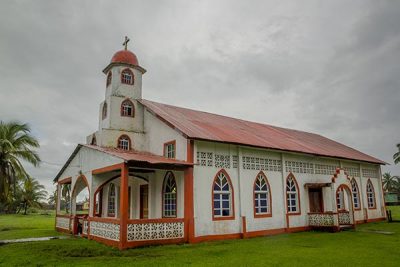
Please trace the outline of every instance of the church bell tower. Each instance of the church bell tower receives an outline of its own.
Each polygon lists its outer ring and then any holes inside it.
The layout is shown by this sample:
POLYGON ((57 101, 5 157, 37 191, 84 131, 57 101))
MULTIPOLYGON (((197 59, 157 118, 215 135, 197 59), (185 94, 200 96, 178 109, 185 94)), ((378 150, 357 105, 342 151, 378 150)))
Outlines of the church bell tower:
POLYGON ((141 150, 141 141, 143 134, 143 108, 138 102, 142 97, 142 75, 147 71, 140 66, 136 55, 127 49, 129 40, 126 36, 123 44, 124 49, 119 51, 114 54, 109 64, 104 68, 103 72, 106 76, 106 81, 105 100, 100 104, 99 115, 99 127, 98 131, 87 138, 87 143, 105 147, 114 147, 128 150, 132 149, 141 150))

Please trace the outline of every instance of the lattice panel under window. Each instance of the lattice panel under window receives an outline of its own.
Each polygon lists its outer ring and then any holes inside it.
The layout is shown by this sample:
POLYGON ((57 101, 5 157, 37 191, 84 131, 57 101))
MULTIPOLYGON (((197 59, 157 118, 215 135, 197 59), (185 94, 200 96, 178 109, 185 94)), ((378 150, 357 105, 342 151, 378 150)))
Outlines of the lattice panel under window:
POLYGON ((117 240, 118 242, 120 235, 120 224, 102 222, 90 221, 90 233, 91 235, 101 237, 107 239, 113 240, 117 240))
POLYGON ((127 241, 153 240, 171 239, 184 238, 184 222, 174 222, 170 223, 152 223, 132 224, 128 224, 127 235, 127 241))
POLYGON ((348 167, 347 166, 343 167, 344 171, 348 174, 347 175, 354 177, 360 177, 360 171, 358 167, 348 167))
POLYGON ((238 163, 239 165, 238 160, 238 156, 237 155, 233 155, 232 158, 232 167, 234 168, 238 168, 238 163))
POLYGON ((313 163, 302 162, 294 161, 287 161, 285 162, 286 168, 286 172, 290 172, 289 171, 297 173, 308 173, 313 174, 314 172, 314 168, 313 163))
POLYGON ((282 171, 282 164, 280 160, 264 158, 252 157, 244 156, 242 157, 243 163, 243 169, 254 170, 258 170, 277 171, 282 171))
POLYGON ((363 177, 374 178, 378 178, 378 170, 374 169, 362 169, 362 173, 363 177))
POLYGON ((319 164, 314 164, 315 172, 315 174, 329 175, 333 175, 335 173, 337 166, 333 165, 319 164))
POLYGON ((198 151, 197 154, 197 164, 201 166, 205 166, 212 167, 213 165, 213 153, 211 152, 206 152, 198 151))
POLYGON ((215 167, 220 168, 230 168, 230 155, 223 155, 215 154, 215 167))
POLYGON ((62 217, 57 217, 56 220, 56 227, 69 230, 70 228, 70 218, 62 217))

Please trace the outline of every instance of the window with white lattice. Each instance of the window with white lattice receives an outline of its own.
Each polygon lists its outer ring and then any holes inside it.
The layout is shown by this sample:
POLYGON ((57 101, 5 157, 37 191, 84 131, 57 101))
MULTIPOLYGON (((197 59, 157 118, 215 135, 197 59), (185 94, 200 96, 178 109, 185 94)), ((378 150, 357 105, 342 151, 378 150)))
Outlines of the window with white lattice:
POLYGON ((172 172, 167 172, 167 173, 164 179, 163 194, 163 217, 176 217, 177 215, 177 187, 175 178, 172 172))
POLYGON ((254 207, 255 215, 258 216, 263 216, 270 215, 271 213, 271 204, 270 187, 266 177, 261 171, 257 176, 255 181, 254 184, 254 207))
POLYGON ((288 214, 289 213, 298 213, 300 212, 299 205, 299 194, 297 184, 293 175, 289 175, 287 179, 286 188, 287 209, 288 214))
POLYGON ((360 205, 359 192, 357 183, 354 178, 351 181, 352 193, 353 201, 353 205, 355 209, 360 209, 360 205))
POLYGON ((127 99, 123 101, 121 105, 121 116, 126 117, 134 117, 134 106, 132 102, 128 99, 127 99))
POLYGON ((215 219, 231 217, 233 216, 233 212, 232 193, 233 191, 229 176, 225 171, 221 170, 216 176, 214 180, 213 189, 213 218, 215 219))
POLYGON ((131 143, 130 138, 126 135, 121 135, 118 140, 118 148, 119 148, 123 150, 130 150, 131 147, 131 143))
POLYGON ((339 210, 343 210, 345 208, 344 203, 344 192, 343 187, 339 187, 337 190, 336 194, 337 208, 339 210))
POLYGON ((116 193, 115 186, 113 183, 110 183, 109 187, 108 196, 108 200, 107 213, 108 217, 115 217, 116 198, 116 193))
POLYGON ((164 144, 164 156, 168 158, 175 158, 176 148, 176 141, 174 140, 175 141, 171 141, 164 144))
POLYGON ((125 84, 132 85, 134 81, 134 77, 132 71, 129 69, 124 69, 121 74, 121 83, 125 84))
POLYGON ((375 193, 373 185, 371 181, 372 180, 368 180, 367 185, 367 196, 368 208, 372 209, 376 208, 375 193))

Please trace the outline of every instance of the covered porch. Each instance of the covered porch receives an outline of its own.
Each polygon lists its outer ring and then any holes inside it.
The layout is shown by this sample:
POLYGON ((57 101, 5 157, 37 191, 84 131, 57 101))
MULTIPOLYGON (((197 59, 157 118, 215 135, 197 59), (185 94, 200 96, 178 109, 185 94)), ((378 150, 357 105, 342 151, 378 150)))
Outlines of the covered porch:
MULTIPOLYGON (((136 153, 124 153, 130 156, 124 162, 91 170, 91 177, 88 182, 90 209, 87 215, 78 214, 74 208, 74 193, 71 194, 71 214, 62 214, 57 211, 56 222, 57 230, 68 232, 101 242, 121 249, 152 244, 184 243, 190 239, 193 220, 193 164, 185 161, 180 161, 150 154, 136 153)), ((83 187, 78 178, 72 190, 83 187)), ((59 192, 63 184, 59 183, 59 192)), ((58 203, 61 203, 60 197, 58 203)))
POLYGON ((337 179, 337 176, 332 178, 332 182, 328 183, 323 182, 307 183, 304 186, 308 194, 309 201, 308 224, 311 228, 322 229, 327 229, 333 231, 339 231, 344 228, 354 228, 355 226, 352 196, 350 181, 347 176, 337 179))

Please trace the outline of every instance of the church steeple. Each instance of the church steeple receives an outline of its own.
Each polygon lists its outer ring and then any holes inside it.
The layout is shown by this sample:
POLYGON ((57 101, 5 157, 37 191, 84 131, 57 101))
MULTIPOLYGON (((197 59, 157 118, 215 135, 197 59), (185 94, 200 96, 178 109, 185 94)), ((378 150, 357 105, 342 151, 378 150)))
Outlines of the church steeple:
POLYGON ((118 147, 122 136, 131 143, 127 147, 134 149, 136 148, 135 140, 136 136, 143 134, 143 108, 138 102, 142 97, 142 75, 147 71, 140 66, 136 55, 128 49, 129 38, 125 37, 123 44, 124 49, 117 52, 113 55, 111 61, 103 71, 106 76, 106 81, 105 100, 100 104, 99 115, 99 130, 95 133, 96 143, 101 146, 118 147))

